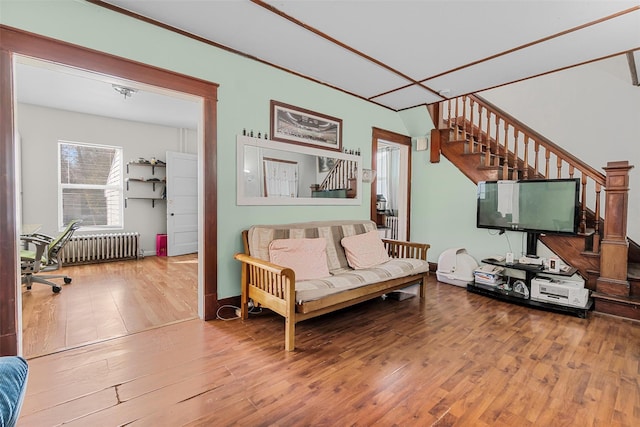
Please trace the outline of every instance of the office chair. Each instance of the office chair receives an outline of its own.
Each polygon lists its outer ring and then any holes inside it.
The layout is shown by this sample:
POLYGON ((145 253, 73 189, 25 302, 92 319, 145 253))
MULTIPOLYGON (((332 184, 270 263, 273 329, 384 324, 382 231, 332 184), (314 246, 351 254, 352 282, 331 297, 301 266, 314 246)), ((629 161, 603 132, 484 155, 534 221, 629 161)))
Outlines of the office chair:
POLYGON ((65 284, 71 283, 72 279, 65 275, 41 275, 38 273, 57 270, 60 266, 60 262, 58 258, 61 250, 81 224, 82 220, 72 220, 65 228, 63 232, 55 238, 41 233, 36 233, 20 236, 24 249, 21 250, 21 265, 22 283, 26 284, 26 288, 30 290, 33 282, 44 284, 51 286, 54 293, 60 292, 61 287, 57 284, 46 279, 51 279, 62 278, 65 284))

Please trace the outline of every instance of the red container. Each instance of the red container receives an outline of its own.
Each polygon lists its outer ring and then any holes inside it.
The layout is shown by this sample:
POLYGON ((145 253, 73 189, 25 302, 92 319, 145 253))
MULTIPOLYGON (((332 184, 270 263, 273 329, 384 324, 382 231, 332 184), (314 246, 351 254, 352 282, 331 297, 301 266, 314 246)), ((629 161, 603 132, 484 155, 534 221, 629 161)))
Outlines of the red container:
POLYGON ((156 239, 156 255, 159 256, 167 256, 167 235, 165 234, 157 234, 156 239))

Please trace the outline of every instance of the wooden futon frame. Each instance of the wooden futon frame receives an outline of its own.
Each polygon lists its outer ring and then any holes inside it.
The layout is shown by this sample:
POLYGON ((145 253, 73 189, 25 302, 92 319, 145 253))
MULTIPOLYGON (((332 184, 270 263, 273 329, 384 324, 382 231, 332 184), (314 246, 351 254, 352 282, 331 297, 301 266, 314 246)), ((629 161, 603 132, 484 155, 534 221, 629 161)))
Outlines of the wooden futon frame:
MULTIPOLYGON (((295 273, 292 269, 273 264, 249 255, 248 230, 243 231, 244 254, 237 253, 234 257, 242 263, 241 287, 241 317, 246 320, 249 315, 249 301, 252 300, 256 307, 266 308, 285 317, 285 350, 292 351, 295 347, 295 326, 298 322, 338 310, 406 287, 415 283, 420 283, 419 296, 424 299, 428 272, 387 280, 326 296, 316 300, 296 303, 295 273)), ((426 261, 430 245, 425 244, 382 239, 391 258, 414 258, 426 261)))

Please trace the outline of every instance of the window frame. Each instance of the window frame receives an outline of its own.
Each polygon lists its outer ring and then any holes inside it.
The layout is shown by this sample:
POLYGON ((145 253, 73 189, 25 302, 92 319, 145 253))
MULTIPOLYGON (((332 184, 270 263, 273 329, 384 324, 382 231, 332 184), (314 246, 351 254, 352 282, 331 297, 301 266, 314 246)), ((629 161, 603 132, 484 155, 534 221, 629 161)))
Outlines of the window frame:
POLYGON ((120 195, 118 198, 118 206, 119 216, 121 219, 120 224, 114 225, 88 225, 79 227, 83 231, 93 231, 120 230, 124 229, 124 224, 125 220, 124 215, 124 150, 122 146, 89 143, 65 140, 60 139, 57 145, 57 173, 58 195, 58 231, 64 230, 63 192, 65 189, 110 190, 118 191, 120 195), (120 175, 117 184, 109 185, 87 184, 62 184, 61 157, 62 145, 69 145, 89 147, 105 149, 111 149, 119 151, 119 164, 120 175))

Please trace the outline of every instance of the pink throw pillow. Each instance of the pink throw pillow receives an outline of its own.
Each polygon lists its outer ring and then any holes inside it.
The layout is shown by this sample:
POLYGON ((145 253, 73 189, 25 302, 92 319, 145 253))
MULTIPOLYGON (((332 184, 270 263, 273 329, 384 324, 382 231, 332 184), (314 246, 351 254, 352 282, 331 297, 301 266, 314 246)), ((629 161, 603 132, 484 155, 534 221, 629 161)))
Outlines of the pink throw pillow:
POLYGON ((330 273, 328 267, 326 251, 326 239, 322 238, 295 238, 293 239, 276 239, 270 242, 269 247, 269 252, 270 262, 282 266, 290 268, 295 272, 296 281, 308 280, 329 277, 330 273))
POLYGON ((345 250, 348 264, 354 269, 363 269, 375 266, 391 260, 385 248, 383 243, 376 230, 373 230, 369 232, 357 235, 346 237, 340 241, 345 250))

